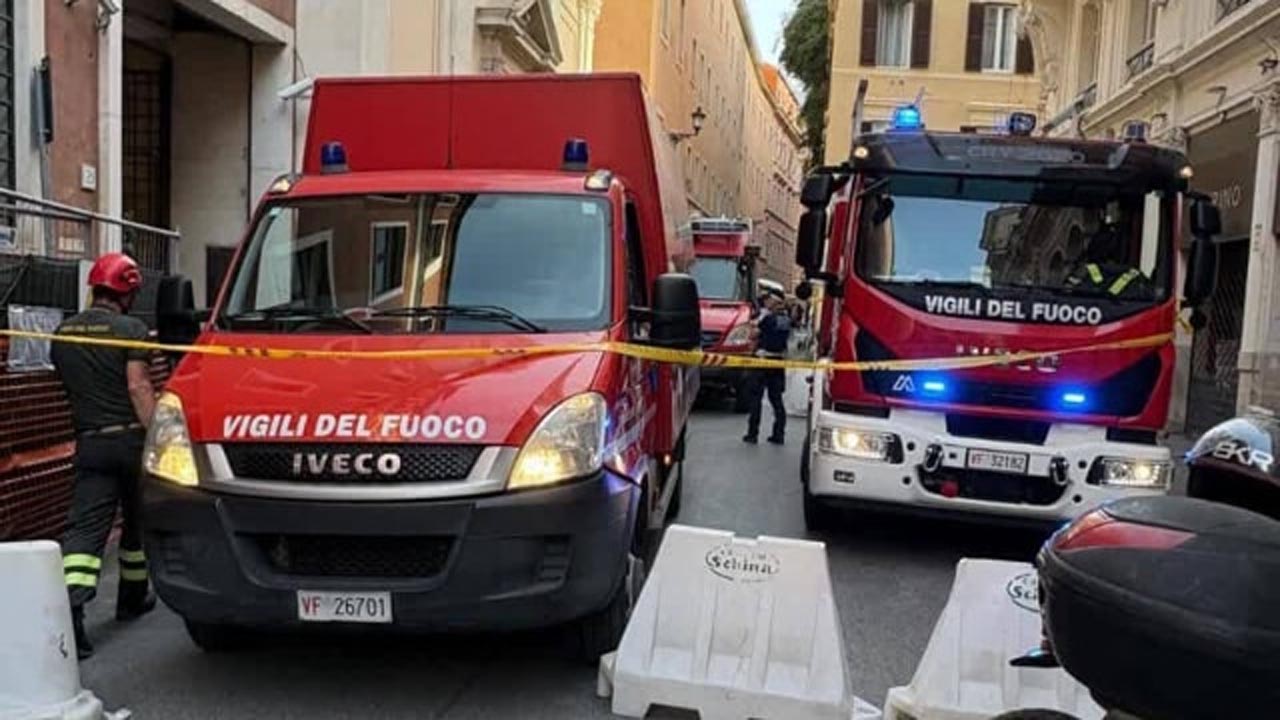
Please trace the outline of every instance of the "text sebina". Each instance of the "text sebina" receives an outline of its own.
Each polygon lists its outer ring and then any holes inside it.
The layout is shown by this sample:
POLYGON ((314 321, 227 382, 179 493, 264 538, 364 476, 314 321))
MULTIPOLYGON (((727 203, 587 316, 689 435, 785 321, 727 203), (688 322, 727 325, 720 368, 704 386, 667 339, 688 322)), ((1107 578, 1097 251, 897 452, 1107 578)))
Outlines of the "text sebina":
POLYGON ((1030 302, 1014 299, 980 298, 964 296, 925 295, 925 311, 933 314, 1044 323, 1087 325, 1097 325, 1102 322, 1103 312, 1097 306, 1036 301, 1030 302))
POLYGON ((481 416, 398 414, 400 413, 370 415, 355 413, 310 415, 281 413, 277 414, 236 414, 223 417, 223 434, 226 439, 282 439, 305 438, 417 439, 480 440, 486 435, 487 421, 481 416))

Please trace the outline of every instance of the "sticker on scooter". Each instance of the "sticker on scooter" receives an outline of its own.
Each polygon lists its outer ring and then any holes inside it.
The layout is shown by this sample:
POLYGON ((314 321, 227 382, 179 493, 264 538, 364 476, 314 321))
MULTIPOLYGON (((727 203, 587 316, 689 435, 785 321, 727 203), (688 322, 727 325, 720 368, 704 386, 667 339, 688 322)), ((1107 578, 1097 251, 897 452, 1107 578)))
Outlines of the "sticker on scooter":
POLYGON ((1038 596, 1039 586, 1037 572, 1026 572, 1013 577, 1006 586, 1006 591, 1013 603, 1020 608, 1039 614, 1039 601, 1038 596))
POLYGON ((704 561, 711 572, 724 579, 736 582, 762 582, 770 580, 780 572, 780 561, 770 553, 734 545, 730 543, 717 546, 708 551, 704 561))

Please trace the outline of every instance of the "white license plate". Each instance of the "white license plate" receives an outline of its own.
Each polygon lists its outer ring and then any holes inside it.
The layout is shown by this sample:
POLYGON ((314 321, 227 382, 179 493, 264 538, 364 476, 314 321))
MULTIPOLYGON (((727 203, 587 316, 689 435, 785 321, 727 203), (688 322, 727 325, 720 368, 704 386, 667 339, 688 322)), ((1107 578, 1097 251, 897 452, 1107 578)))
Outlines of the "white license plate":
POLYGON ((970 449, 967 454, 967 468, 1015 474, 1024 474, 1028 473, 1029 455, 1024 453, 1017 453, 970 449))
POLYGON ((381 623, 393 622, 390 592, 335 592, 298 590, 297 595, 299 620, 319 622, 381 623))

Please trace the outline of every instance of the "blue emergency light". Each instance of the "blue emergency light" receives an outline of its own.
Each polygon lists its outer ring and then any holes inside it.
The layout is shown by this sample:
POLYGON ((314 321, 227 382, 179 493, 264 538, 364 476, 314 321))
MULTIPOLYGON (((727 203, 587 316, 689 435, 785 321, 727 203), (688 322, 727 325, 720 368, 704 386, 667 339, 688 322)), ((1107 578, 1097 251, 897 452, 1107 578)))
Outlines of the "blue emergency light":
POLYGON ((926 380, 921 383, 922 390, 927 394, 938 395, 945 393, 946 389, 946 383, 940 380, 926 380))
POLYGON ((579 138, 571 138, 565 142, 563 153, 562 169, 568 171, 584 171, 588 169, 589 163, 589 148, 586 140, 579 138))
POLYGON ((1060 393, 1060 403, 1063 409, 1072 410, 1083 410, 1087 407, 1089 399, 1087 393, 1077 390, 1068 390, 1060 393))
POLYGON ((920 130, 924 127, 920 110, 914 105, 904 105, 894 109, 891 121, 891 126, 893 130, 920 130))
POLYGON ((1011 135, 1022 136, 1029 136, 1035 128, 1038 120, 1034 114, 1025 112, 1014 112, 1009 115, 1007 123, 1007 129, 1011 135))
POLYGON ((1148 131, 1148 126, 1146 122, 1139 120, 1130 120, 1123 125, 1122 132, 1123 139, 1127 142, 1132 142, 1141 143, 1146 142, 1148 131))
POLYGON ((320 153, 321 173, 326 174, 348 172, 346 149, 341 142, 335 141, 322 143, 320 153))

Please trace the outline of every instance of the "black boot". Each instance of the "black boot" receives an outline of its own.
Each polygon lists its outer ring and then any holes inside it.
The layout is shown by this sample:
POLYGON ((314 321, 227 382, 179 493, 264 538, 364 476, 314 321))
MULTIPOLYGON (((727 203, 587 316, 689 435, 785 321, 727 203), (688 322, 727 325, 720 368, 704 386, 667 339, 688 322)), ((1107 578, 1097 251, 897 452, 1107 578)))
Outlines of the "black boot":
POLYGON ((153 610, 156 605, 156 596, 149 590, 149 584, 145 581, 120 581, 119 586, 116 607, 116 621, 132 621, 153 610))
POLYGON ((83 614, 83 607, 74 607, 72 610, 72 619, 78 660, 84 660, 92 656, 94 651, 93 646, 88 637, 84 627, 83 614))

